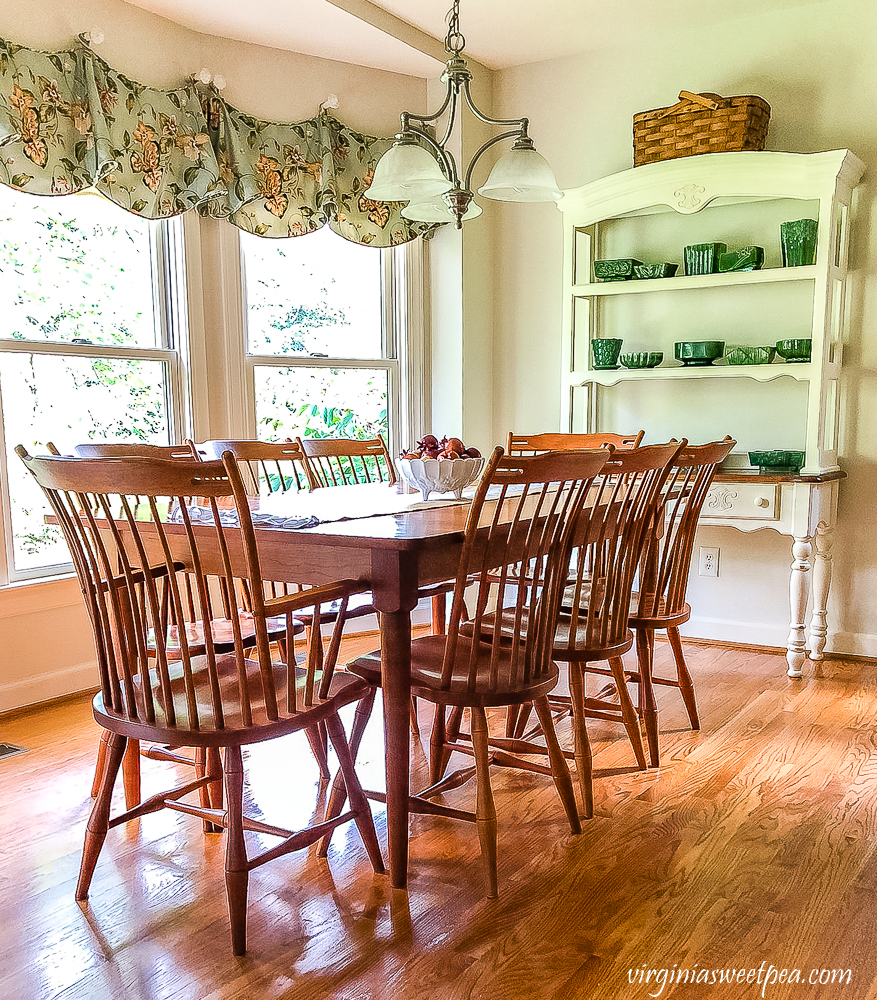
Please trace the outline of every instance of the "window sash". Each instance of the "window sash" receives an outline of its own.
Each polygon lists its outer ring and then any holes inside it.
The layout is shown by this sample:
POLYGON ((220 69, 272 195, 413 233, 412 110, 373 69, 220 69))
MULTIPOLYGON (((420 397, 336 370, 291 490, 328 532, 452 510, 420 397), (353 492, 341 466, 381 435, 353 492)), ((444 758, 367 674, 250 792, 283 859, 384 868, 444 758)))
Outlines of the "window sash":
MULTIPOLYGON (((62 358, 104 358, 110 360, 140 360, 162 362, 165 367, 164 401, 170 440, 182 440, 190 423, 190 387, 184 349, 188 342, 185 260, 182 253, 183 233, 179 218, 150 224, 150 250, 152 262, 152 292, 155 305, 154 320, 161 347, 146 347, 94 344, 78 344, 62 341, 26 340, 0 338, 0 353, 51 356, 62 358)), ((0 418, 0 585, 40 580, 72 573, 72 561, 24 569, 15 567, 11 500, 7 467, 8 433, 0 418)), ((2 395, 0 395, 0 417, 2 413, 2 395)))

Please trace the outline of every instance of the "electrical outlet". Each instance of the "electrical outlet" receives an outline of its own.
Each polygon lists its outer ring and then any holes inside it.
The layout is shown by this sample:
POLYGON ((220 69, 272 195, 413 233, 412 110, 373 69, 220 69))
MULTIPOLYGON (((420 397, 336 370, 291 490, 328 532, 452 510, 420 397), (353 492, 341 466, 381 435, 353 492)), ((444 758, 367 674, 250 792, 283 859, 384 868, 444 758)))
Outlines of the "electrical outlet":
POLYGON ((699 552, 699 575, 703 577, 718 577, 719 555, 719 549, 716 547, 700 547, 699 552))

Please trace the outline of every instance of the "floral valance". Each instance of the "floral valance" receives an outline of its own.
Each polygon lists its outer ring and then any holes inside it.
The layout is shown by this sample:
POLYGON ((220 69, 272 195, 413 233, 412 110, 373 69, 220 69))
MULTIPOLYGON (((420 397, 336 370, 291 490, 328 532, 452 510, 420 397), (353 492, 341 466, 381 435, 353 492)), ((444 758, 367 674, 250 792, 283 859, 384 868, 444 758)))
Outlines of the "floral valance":
POLYGON ((0 183, 36 195, 64 195, 92 187, 129 212, 151 219, 173 216, 192 210, 227 220, 250 233, 273 238, 301 235, 327 226, 351 241, 383 248, 410 240, 431 227, 407 221, 399 215, 404 203, 373 202, 365 197, 377 160, 393 141, 357 133, 324 111, 308 121, 286 124, 261 121, 230 106, 215 89, 190 81, 176 90, 157 90, 134 82, 109 66, 82 40, 68 50, 51 53, 33 51, 0 39, 0 183))

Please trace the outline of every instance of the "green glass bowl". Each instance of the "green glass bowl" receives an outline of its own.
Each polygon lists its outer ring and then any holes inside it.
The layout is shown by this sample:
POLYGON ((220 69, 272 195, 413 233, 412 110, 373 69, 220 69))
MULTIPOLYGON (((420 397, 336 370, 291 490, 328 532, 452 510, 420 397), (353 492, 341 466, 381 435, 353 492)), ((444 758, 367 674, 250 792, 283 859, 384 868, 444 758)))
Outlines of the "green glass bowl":
POLYGON ((726 342, 720 341, 706 341, 704 342, 677 342, 674 346, 674 357, 685 366, 706 366, 711 365, 713 361, 723 355, 726 342))
POLYGON ((770 451, 748 452, 750 465, 766 471, 786 471, 799 472, 804 463, 805 452, 801 451, 774 450, 770 451))
POLYGON ((615 280, 630 280, 633 276, 633 270, 635 266, 642 265, 642 261, 632 258, 625 258, 621 259, 614 259, 594 260, 593 267, 595 279, 606 281, 615 280))
POLYGON ((663 352, 635 352, 633 353, 621 354, 619 360, 624 367, 630 369, 646 369, 653 368, 660 364, 663 359, 663 352))
POLYGON ((776 342, 776 348, 777 354, 788 362, 809 362, 811 359, 812 343, 812 339, 792 339, 776 342))
POLYGON ((648 279, 674 277, 680 264, 671 262, 664 262, 655 264, 641 264, 633 266, 633 276, 637 279, 648 279))
POLYGON ((729 350, 725 358, 730 365, 755 365, 770 364, 774 359, 776 352, 776 348, 771 346, 738 346, 729 350))

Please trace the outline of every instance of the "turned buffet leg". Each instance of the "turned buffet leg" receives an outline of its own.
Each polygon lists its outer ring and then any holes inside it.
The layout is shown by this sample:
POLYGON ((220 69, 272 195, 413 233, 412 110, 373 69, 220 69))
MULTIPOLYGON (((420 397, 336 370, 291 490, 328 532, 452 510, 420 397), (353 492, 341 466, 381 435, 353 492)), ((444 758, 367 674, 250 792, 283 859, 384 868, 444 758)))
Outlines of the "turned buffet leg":
POLYGON ((812 590, 813 596, 813 608, 809 636, 810 658, 817 662, 817 672, 823 659, 827 632, 827 605, 832 573, 832 549, 834 532, 833 528, 823 522, 819 522, 813 537, 815 553, 812 590))
POLYGON ((802 677, 802 667, 807 655, 805 631, 805 619, 810 577, 812 545, 812 536, 795 536, 792 548, 793 558, 790 579, 790 597, 791 619, 787 649, 788 677, 802 677))

